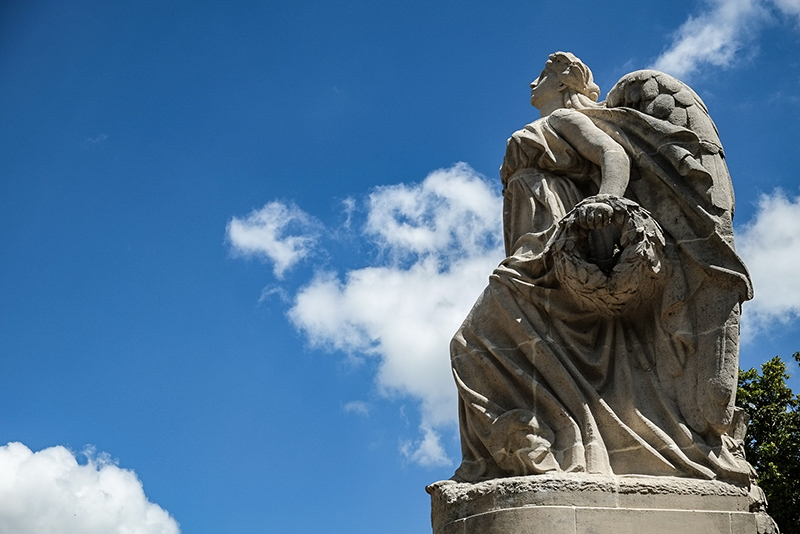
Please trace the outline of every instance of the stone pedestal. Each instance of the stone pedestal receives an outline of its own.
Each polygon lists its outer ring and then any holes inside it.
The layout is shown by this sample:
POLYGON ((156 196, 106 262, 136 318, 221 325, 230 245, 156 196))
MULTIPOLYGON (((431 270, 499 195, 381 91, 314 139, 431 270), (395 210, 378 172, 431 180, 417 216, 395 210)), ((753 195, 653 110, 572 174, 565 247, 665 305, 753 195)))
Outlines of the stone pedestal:
POLYGON ((721 482, 669 477, 631 476, 606 476, 579 474, 561 474, 505 478, 474 484, 440 481, 426 488, 432 499, 432 522, 434 534, 778 534, 773 521, 764 511, 763 492, 756 486, 744 487, 721 482))

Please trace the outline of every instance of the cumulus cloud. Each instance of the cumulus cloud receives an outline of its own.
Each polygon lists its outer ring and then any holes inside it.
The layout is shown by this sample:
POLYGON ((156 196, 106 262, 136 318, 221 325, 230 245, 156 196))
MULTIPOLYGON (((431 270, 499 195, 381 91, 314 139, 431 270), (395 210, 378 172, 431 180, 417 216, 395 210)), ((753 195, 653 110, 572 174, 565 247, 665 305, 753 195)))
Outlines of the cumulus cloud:
POLYGON ((455 393, 450 372, 448 353, 449 340, 488 281, 488 275, 500 260, 496 254, 489 253, 451 263, 446 271, 440 271, 437 258, 427 258, 408 267, 368 267, 348 272, 342 282, 332 273, 320 274, 299 291, 288 315, 294 324, 307 335, 313 346, 378 357, 380 361, 377 378, 381 391, 388 396, 406 393, 423 401, 423 417, 432 424, 451 422, 455 417, 455 393))
POLYGON ((395 258, 410 255, 434 255, 449 258, 483 252, 497 242, 500 221, 498 204, 499 200, 486 182, 464 163, 460 163, 450 168, 433 172, 419 185, 409 186, 402 184, 380 188, 369 197, 370 210, 367 221, 366 230, 379 244, 393 253, 395 258))
POLYGON ((164 509, 148 501, 141 484, 134 472, 117 467, 104 455, 96 456, 87 450, 87 464, 81 465, 70 451, 61 446, 51 447, 34 453, 22 443, 9 443, 0 448, 0 533, 19 534, 176 534, 180 532, 178 524, 164 509))
POLYGON ((385 250, 390 259, 387 265, 371 266, 346 272, 343 280, 331 272, 320 273, 297 293, 289 317, 315 346, 376 357, 380 359, 377 381, 384 394, 410 394, 423 402, 423 421, 431 426, 451 422, 455 419, 455 395, 449 368, 448 348, 449 340, 487 282, 488 275, 502 258, 500 246, 500 199, 484 180, 466 165, 431 173, 421 184, 410 186, 403 185, 381 188, 371 195, 365 233, 385 250))
POLYGON ((409 459, 427 465, 438 465, 445 456, 434 427, 455 423, 456 416, 456 394, 450 370, 448 350, 450 339, 488 281, 488 276, 503 257, 501 245, 501 199, 485 180, 464 163, 433 172, 421 184, 392 186, 377 189, 370 197, 365 233, 382 251, 383 263, 349 271, 342 277, 332 272, 319 272, 310 283, 300 289, 288 314, 295 326, 305 334, 314 346, 377 358, 379 362, 376 381, 380 391, 387 396, 404 395, 418 399, 421 404, 423 437, 419 442, 404 444, 403 452, 409 459))
POLYGON ((424 426, 421 428, 423 436, 419 441, 415 442, 407 441, 401 442, 400 447, 401 454, 409 460, 424 466, 434 467, 451 465, 452 463, 448 457, 441 443, 439 434, 429 427, 424 426))
MULTIPOLYGON (((456 395, 449 364, 449 341, 488 281, 488 276, 502 258, 501 197, 488 182, 467 165, 462 163, 432 172, 421 183, 392 185, 375 189, 367 200, 366 220, 360 231, 376 247, 378 257, 368 265, 342 273, 320 271, 291 297, 275 286, 265 290, 262 299, 276 293, 291 300, 288 316, 295 327, 304 333, 312 346, 346 353, 356 358, 375 358, 378 363, 375 381, 379 392, 386 397, 404 396, 418 400, 421 408, 420 439, 401 442, 400 453, 410 461, 429 466, 450 464, 436 429, 456 423, 456 395)), ((226 233, 236 253, 259 256, 273 262, 276 277, 309 254, 317 242, 315 222, 298 208, 279 202, 272 202, 243 219, 232 218, 226 233)), ((367 416, 369 407, 359 400, 344 404, 343 411, 367 416)), ((345 228, 351 227, 357 201, 348 197, 342 204, 347 217, 345 228)))
POLYGON ((707 11, 699 15, 691 17, 677 30, 671 44, 655 61, 650 68, 660 70, 681 78, 688 77, 701 66, 705 64, 721 67, 728 67, 750 40, 755 32, 766 19, 766 12, 763 0, 710 0, 706 2, 707 11))
POLYGON ((737 237, 737 249, 750 270, 755 290, 755 298, 744 305, 744 314, 742 324, 745 339, 751 339, 757 333, 788 322, 800 317, 800 278, 797 274, 800 260, 800 196, 789 198, 783 191, 777 190, 770 194, 762 195, 758 202, 758 209, 752 220, 739 229, 737 237))
POLYGON ((254 211, 244 218, 233 217, 226 227, 226 234, 234 252, 246 256, 256 256, 273 264, 273 272, 277 278, 282 278, 284 272, 306 257, 310 255, 317 240, 315 228, 316 224, 310 216, 292 204, 273 201, 254 211))

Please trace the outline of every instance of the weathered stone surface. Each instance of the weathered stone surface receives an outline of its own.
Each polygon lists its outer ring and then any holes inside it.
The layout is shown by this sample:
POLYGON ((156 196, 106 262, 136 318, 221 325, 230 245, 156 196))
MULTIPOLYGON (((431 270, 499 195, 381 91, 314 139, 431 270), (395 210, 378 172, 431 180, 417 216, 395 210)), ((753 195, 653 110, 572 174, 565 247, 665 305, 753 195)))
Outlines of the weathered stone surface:
POLYGON ((763 496, 757 488, 714 481, 670 477, 612 476, 577 474, 551 474, 499 479, 473 484, 441 481, 426 488, 432 497, 432 521, 434 534, 590 534, 646 533, 651 534, 704 534, 713 533, 736 534, 775 534, 777 530, 769 517, 763 511, 763 496))
POLYGON ((531 88, 531 103, 542 111, 542 117, 511 136, 500 172, 504 187, 504 233, 507 257, 491 276, 489 285, 452 340, 451 361, 460 399, 459 411, 463 459, 453 479, 474 482, 500 477, 547 473, 637 474, 749 482, 752 470, 743 457, 741 436, 734 436, 739 321, 740 305, 752 295, 748 272, 732 246, 733 191, 717 132, 704 104, 688 86, 664 73, 642 70, 623 77, 603 103, 596 103, 599 92, 589 69, 572 54, 555 53, 531 88))
POLYGON ((626 75, 610 90, 607 101, 597 103, 600 92, 588 67, 570 53, 551 54, 543 72, 531 85, 531 102, 543 116, 511 135, 500 171, 503 186, 505 259, 490 277, 489 284, 451 342, 451 363, 458 391, 462 461, 451 482, 431 485, 435 534, 466 533, 715 532, 761 534, 774 531, 742 447, 746 415, 735 408, 740 305, 753 296, 749 275, 733 246, 733 190, 718 132, 704 103, 691 88, 667 74, 645 69, 626 75))

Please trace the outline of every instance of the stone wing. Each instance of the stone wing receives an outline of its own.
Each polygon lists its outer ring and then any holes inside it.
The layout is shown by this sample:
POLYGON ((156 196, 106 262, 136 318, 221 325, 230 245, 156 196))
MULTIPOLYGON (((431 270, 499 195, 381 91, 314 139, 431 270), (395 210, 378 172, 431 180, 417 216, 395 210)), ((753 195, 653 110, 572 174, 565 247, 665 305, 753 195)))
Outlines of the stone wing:
POLYGON ((610 90, 606 102, 607 108, 622 107, 629 107, 654 117, 691 130, 697 135, 706 150, 713 154, 719 153, 724 157, 718 131, 703 101, 688 85, 665 73, 653 70, 641 70, 624 75, 610 90))

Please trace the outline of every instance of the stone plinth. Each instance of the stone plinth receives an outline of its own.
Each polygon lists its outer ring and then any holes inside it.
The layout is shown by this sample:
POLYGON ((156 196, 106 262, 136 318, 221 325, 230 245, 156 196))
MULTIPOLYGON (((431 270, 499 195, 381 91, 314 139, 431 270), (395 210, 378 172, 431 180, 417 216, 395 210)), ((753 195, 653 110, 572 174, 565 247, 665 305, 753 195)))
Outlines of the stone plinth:
POLYGON ((757 486, 743 487, 722 482, 670 477, 634 476, 607 476, 576 474, 562 474, 504 478, 473 484, 448 481, 437 482, 426 488, 432 499, 433 534, 778 534, 773 522, 764 511, 764 495, 757 486))

